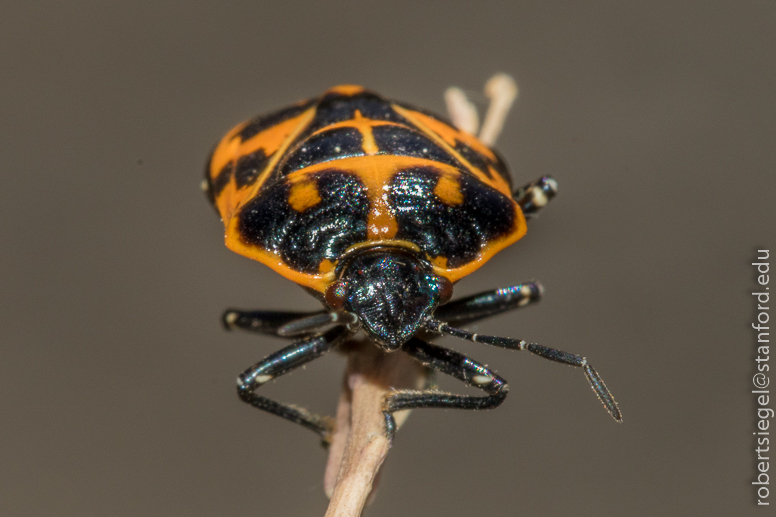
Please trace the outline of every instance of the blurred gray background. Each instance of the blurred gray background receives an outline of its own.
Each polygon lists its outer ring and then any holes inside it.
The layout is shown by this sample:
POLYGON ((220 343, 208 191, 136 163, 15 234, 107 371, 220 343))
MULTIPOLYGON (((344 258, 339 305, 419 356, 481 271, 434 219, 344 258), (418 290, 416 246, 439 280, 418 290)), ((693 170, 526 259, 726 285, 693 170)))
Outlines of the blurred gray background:
MULTIPOLYGON (((480 324, 479 331, 528 339, 588 356, 618 399, 626 421, 615 425, 588 388, 582 372, 533 357, 449 339, 442 342, 492 366, 511 383, 512 392, 500 409, 488 412, 417 410, 401 430, 385 465, 379 493, 366 515, 755 515, 754 410, 751 382, 754 371, 754 259, 756 248, 775 249, 776 1, 608 2, 477 1, 281 2, 28 2, 5 6, 0 21, 1 76, 0 301, 0 515, 112 516, 323 515, 328 504, 321 485, 326 455, 311 432, 245 406, 234 394, 234 378, 248 366, 284 344, 278 339, 222 331, 218 319, 224 307, 316 309, 314 299, 279 275, 224 248, 222 225, 198 188, 209 148, 235 123, 346 83, 362 84, 387 96, 443 112, 442 91, 452 84, 477 93, 497 70, 514 75, 521 95, 498 143, 519 185, 546 173, 557 177, 562 194, 529 227, 529 235, 457 285, 457 295, 538 278, 547 288, 542 304, 480 324)), ((268 394, 330 413, 335 405, 345 359, 332 354, 266 388, 268 394)), ((772 504, 776 504, 776 471, 771 470, 772 504)))

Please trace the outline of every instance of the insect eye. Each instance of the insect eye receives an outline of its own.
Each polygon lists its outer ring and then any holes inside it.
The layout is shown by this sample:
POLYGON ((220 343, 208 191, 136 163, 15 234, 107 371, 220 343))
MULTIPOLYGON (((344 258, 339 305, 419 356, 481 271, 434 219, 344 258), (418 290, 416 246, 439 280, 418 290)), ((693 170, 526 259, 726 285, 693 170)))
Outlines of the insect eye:
POLYGON ((347 293, 347 281, 339 280, 328 287, 325 293, 325 301, 328 306, 335 310, 339 310, 343 308, 347 293))
POLYGON ((453 292, 453 285, 450 281, 445 278, 441 277, 439 280, 439 305, 443 304, 447 302, 452 298, 453 292))

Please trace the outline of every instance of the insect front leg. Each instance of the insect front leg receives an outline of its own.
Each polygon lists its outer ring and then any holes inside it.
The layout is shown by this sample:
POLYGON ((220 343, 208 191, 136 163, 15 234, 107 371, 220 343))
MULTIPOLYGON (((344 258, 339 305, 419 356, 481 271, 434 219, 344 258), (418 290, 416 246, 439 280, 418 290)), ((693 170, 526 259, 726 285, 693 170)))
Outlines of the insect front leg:
POLYGON ((241 400, 257 408, 277 415, 290 421, 301 425, 319 434, 325 444, 330 441, 333 424, 331 417, 317 415, 303 408, 277 402, 256 394, 256 390, 264 384, 321 356, 328 352, 351 332, 345 327, 340 326, 329 331, 324 334, 295 343, 272 354, 248 369, 237 378, 237 391, 241 400))
POLYGON ((387 396, 384 402, 383 411, 385 418, 387 435, 392 439, 396 429, 393 413, 400 410, 418 408, 426 408, 489 409, 494 408, 501 404, 507 395, 508 386, 505 380, 483 365, 455 351, 423 341, 418 338, 412 338, 400 349, 425 366, 454 377, 471 386, 481 389, 486 392, 486 396, 459 395, 430 389, 424 390, 398 390, 387 396))
POLYGON ((535 303, 540 301, 543 291, 542 285, 536 281, 516 285, 483 292, 453 301, 437 308, 434 315, 441 320, 454 325, 463 325, 535 303))
POLYGON ((445 322, 428 318, 426 327, 430 332, 442 333, 470 341, 507 349, 521 351, 526 350, 541 357, 567 365, 582 368, 590 385, 605 408, 617 422, 622 422, 622 416, 615 399, 595 369, 590 365, 585 357, 540 345, 535 343, 529 343, 524 340, 473 333, 462 329, 451 327, 445 322))

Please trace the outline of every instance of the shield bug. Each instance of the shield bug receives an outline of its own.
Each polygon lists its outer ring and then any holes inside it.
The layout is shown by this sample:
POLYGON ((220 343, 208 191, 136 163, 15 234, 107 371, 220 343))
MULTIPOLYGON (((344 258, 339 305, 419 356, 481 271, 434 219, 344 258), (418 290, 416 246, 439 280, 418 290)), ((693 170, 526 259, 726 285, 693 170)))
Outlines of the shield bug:
POLYGON ((485 392, 484 396, 459 395, 432 390, 397 390, 386 398, 383 408, 388 436, 395 432, 393 411, 426 407, 485 409, 499 406, 509 390, 505 380, 486 366, 426 340, 427 336, 444 334, 511 350, 525 350, 547 359, 582 368, 595 393, 615 420, 622 421, 616 402, 593 367, 583 357, 521 340, 473 333, 459 327, 538 301, 543 291, 538 281, 487 291, 451 302, 454 283, 482 266, 496 253, 520 239, 526 233, 526 222, 556 195, 557 182, 545 176, 514 190, 505 162, 491 146, 517 89, 505 75, 491 79, 491 106, 478 139, 476 113, 457 90, 449 91, 448 100, 456 124, 423 109, 387 99, 359 86, 337 86, 316 97, 250 120, 233 128, 215 147, 208 162, 204 189, 226 226, 226 245, 233 251, 260 262, 305 288, 323 304, 323 310, 313 313, 228 310, 223 315, 224 326, 291 338, 295 342, 250 367, 238 379, 238 394, 244 402, 312 429, 328 441, 331 431, 331 420, 295 406, 278 403, 256 393, 262 385, 326 353, 360 330, 386 352, 405 352, 427 367, 452 376, 485 392))

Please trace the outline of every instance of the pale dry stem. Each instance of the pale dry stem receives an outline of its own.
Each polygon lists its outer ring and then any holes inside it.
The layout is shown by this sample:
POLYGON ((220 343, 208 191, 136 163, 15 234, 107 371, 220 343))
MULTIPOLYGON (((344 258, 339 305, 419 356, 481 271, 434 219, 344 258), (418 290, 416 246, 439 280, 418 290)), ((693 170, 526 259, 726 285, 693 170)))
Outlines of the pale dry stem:
POLYGON ((485 145, 493 147, 503 127, 504 122, 509 111, 518 93, 518 89, 515 81, 509 76, 503 73, 499 73, 490 78, 485 86, 485 93, 490 101, 488 109, 478 137, 485 145))
POLYGON ((488 107, 481 128, 479 124, 479 117, 476 107, 467 97, 464 91, 456 87, 451 87, 446 90, 444 96, 450 118, 456 127, 471 134, 476 134, 479 127, 479 133, 478 137, 486 146, 493 147, 502 129, 508 113, 518 93, 517 83, 508 74, 499 73, 490 78, 485 85, 484 92, 489 101, 488 107))
MULTIPOLYGON (((326 517, 358 517, 367 503, 379 476, 379 470, 391 445, 385 433, 384 416, 382 410, 385 397, 394 389, 420 389, 425 381, 425 369, 405 354, 399 352, 387 354, 371 343, 363 342, 349 352, 345 381, 336 416, 336 426, 324 479, 324 489, 331 498, 326 517)), ((395 413, 397 427, 407 418, 409 411, 395 413)))
POLYGON ((473 135, 476 134, 479 126, 479 118, 477 110, 474 104, 469 101, 464 91, 457 87, 450 87, 445 91, 444 96, 449 116, 454 125, 458 128, 473 135))

